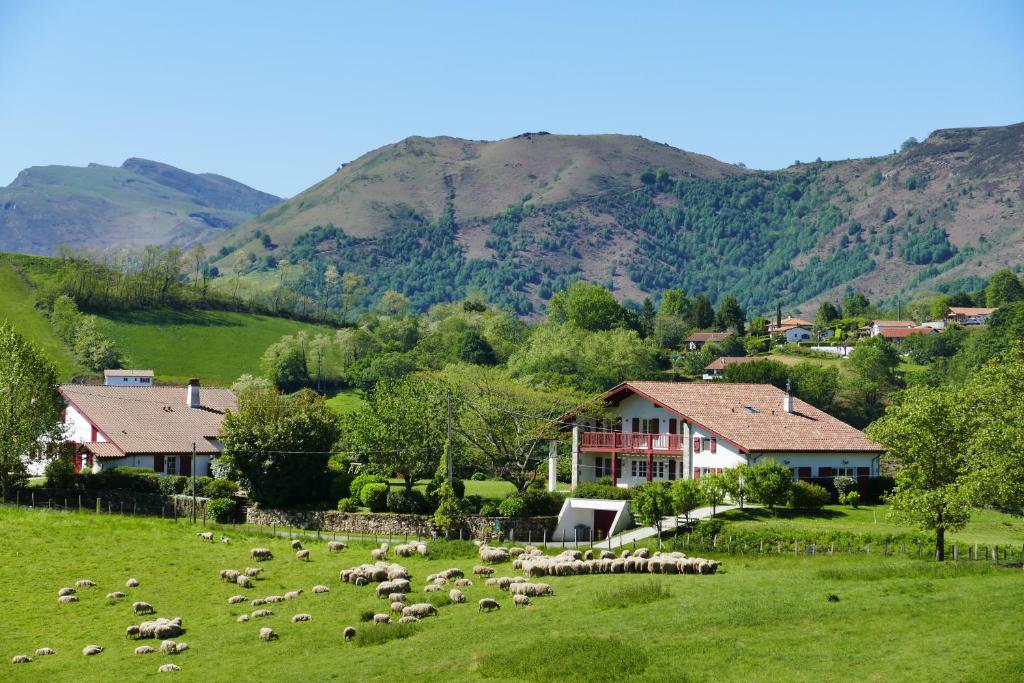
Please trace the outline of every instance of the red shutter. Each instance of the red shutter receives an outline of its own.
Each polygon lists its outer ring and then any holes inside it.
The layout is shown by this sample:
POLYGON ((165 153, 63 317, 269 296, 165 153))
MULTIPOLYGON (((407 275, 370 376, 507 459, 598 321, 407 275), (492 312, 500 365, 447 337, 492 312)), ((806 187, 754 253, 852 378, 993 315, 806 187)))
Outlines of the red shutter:
POLYGON ((165 467, 164 462, 164 455, 154 455, 154 461, 153 470, 156 472, 163 472, 165 467))
POLYGON ((717 447, 717 439, 713 438, 710 441, 710 449, 712 454, 716 453, 717 447))
POLYGON ((673 458, 668 461, 668 480, 676 480, 676 462, 673 458))
POLYGON ((668 434, 677 434, 677 418, 669 418, 668 425, 668 434))
POLYGON ((179 457, 179 461, 180 465, 179 470, 179 474, 182 476, 191 476, 191 455, 184 455, 179 457))
POLYGON ((819 467, 819 477, 824 478, 833 477, 833 468, 829 467, 819 467))
POLYGON ((693 471, 693 479, 695 480, 699 480, 700 476, 700 469, 695 467, 693 471))
POLYGON ((631 431, 634 433, 640 433, 640 418, 633 417, 631 423, 632 424, 631 431))
POLYGON ((698 436, 693 439, 693 448, 695 452, 699 452, 701 449, 701 440, 698 436))
POLYGON ((798 467, 798 475, 799 479, 803 480, 810 479, 812 475, 812 467, 798 467))

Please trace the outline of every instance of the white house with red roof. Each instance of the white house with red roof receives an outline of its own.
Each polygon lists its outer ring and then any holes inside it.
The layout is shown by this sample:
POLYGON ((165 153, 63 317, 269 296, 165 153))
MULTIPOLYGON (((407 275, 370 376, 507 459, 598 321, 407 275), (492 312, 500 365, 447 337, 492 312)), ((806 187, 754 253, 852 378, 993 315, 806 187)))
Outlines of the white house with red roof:
POLYGON ((67 439, 79 445, 74 469, 96 472, 113 467, 137 467, 168 475, 210 475, 210 463, 223 449, 217 437, 226 411, 237 408, 237 398, 228 388, 201 388, 198 380, 192 379, 187 387, 153 386, 148 383, 120 383, 100 386, 77 384, 60 385, 59 390, 65 402, 64 419, 67 439))

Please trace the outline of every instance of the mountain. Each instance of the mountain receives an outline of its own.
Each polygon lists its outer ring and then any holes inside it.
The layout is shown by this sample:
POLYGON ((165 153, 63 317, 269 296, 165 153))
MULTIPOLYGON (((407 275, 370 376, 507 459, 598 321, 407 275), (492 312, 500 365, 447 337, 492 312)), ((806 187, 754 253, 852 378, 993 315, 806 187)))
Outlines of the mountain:
POLYGON ((279 198, 216 174, 193 174, 159 162, 133 158, 116 167, 92 164, 86 167, 55 166, 33 167, 23 170, 8 187, 0 189, 0 250, 52 255, 61 244, 97 249, 119 246, 136 248, 151 244, 187 246, 208 240, 227 229, 246 221, 280 202, 279 198))

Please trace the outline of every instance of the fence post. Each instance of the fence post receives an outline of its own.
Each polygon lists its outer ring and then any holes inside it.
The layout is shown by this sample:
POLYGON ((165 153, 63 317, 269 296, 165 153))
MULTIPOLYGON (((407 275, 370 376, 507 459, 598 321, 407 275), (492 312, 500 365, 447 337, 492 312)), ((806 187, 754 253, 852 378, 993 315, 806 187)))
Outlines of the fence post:
POLYGON ((954 543, 953 546, 953 560, 956 561, 959 559, 958 554, 958 543, 954 543))
POLYGON ((123 499, 120 503, 120 513, 123 517, 124 511, 124 503, 123 499))
POLYGON ((31 498, 31 507, 35 508, 35 495, 33 490, 30 494, 31 498))
POLYGON ((97 497, 95 500, 95 510, 96 514, 100 514, 101 512, 101 498, 97 497))
POLYGON ((79 494, 78 497, 78 507, 80 513, 82 507, 81 494, 79 494))
POLYGON ((794 539, 794 557, 798 556, 798 541, 794 539))

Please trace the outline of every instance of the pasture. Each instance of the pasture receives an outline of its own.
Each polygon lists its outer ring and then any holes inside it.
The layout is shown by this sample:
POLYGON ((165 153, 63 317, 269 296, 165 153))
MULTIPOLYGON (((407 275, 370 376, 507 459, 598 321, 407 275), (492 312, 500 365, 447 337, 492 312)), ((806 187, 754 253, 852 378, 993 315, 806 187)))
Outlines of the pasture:
MULTIPOLYGON (((475 580, 465 605, 447 605, 397 639, 363 638, 397 626, 360 623, 361 611, 388 611, 371 587, 340 583, 339 570, 369 561, 369 544, 357 544, 331 555, 323 542, 308 541, 312 562, 298 561, 284 538, 252 537, 228 530, 232 544, 208 543, 195 537, 196 528, 184 522, 0 507, 0 598, 0 679, 7 681, 77 681, 141 680, 157 675, 157 666, 171 661, 181 667, 181 680, 490 680, 565 681, 892 680, 1020 680, 1024 662, 1019 646, 1024 572, 976 562, 959 564, 861 556, 773 557, 724 556, 721 573, 709 576, 613 575, 546 578, 556 592, 526 608, 513 608, 509 594, 475 580), (140 623, 129 607, 132 600, 150 601, 159 617, 182 616, 189 651, 173 656, 132 654, 138 642, 124 638, 125 626, 140 623), (248 552, 254 546, 270 547, 275 555, 251 591, 220 581, 220 569, 254 566, 248 552), (302 588, 301 598, 269 606, 275 615, 238 624, 236 618, 252 606, 227 604, 227 597, 239 593, 254 598, 302 588), (79 589, 80 603, 58 606, 57 591, 83 577, 97 581, 96 589, 79 589), (11 665, 11 657, 47 646, 57 651, 27 664, 11 665), (478 613, 476 603, 482 596, 499 600, 501 611, 478 613), (267 643, 256 638, 262 626, 275 628, 281 639, 267 643), (105 647, 103 654, 85 658, 80 651, 88 643, 105 647), (342 630, 352 624, 360 633, 355 642, 343 642, 342 630), (125 600, 109 602, 103 596, 118 589, 130 594, 125 600), (290 616, 309 612, 313 622, 292 624, 290 616), (330 586, 330 593, 315 596, 310 589, 319 582, 330 586), (140 580, 139 588, 125 589, 129 576, 140 580)), ((423 588, 426 575, 454 566, 469 572, 478 561, 471 543, 431 542, 431 558, 397 559, 411 571, 414 591, 423 588)), ((509 564, 498 564, 495 575, 516 575, 509 564)), ((410 603, 427 597, 413 592, 410 603)))

